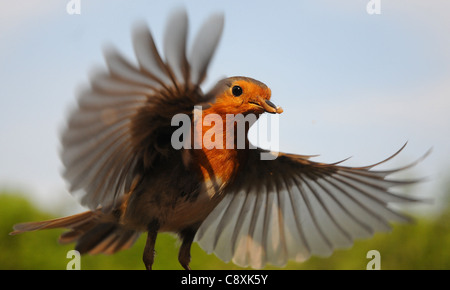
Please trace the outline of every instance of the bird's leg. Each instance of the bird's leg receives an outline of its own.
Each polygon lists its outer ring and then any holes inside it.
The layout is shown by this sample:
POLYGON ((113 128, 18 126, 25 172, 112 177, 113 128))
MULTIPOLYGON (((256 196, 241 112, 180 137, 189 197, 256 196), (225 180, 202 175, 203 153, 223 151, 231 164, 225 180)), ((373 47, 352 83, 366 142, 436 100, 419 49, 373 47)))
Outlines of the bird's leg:
POLYGON ((159 224, 157 220, 153 220, 148 226, 148 234, 144 251, 143 256, 143 261, 147 270, 152 270, 152 264, 153 266, 155 252, 154 249, 156 241, 156 239, 159 227, 159 224))
POLYGON ((179 235, 182 240, 182 244, 179 251, 178 259, 182 267, 186 270, 190 270, 189 264, 191 259, 190 252, 191 246, 195 236, 197 230, 197 226, 195 229, 191 228, 189 228, 182 230, 179 234, 179 235))

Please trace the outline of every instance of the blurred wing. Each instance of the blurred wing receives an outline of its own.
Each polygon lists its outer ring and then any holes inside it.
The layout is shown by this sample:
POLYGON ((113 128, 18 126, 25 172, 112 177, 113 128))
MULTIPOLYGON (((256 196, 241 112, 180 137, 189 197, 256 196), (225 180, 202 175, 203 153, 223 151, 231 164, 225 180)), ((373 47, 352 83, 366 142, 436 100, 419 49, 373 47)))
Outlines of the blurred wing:
POLYGON ((106 49, 105 56, 108 71, 98 73, 91 78, 91 87, 80 94, 77 107, 71 114, 62 136, 62 160, 65 167, 64 175, 70 184, 70 190, 73 194, 80 195, 82 204, 94 209, 99 206, 112 204, 118 197, 130 190, 136 174, 136 169, 151 165, 158 156, 168 152, 170 143, 171 117, 178 113, 191 113, 195 104, 206 101, 199 88, 222 32, 223 26, 223 15, 214 15, 201 27, 193 47, 193 57, 190 64, 185 56, 187 33, 187 13, 183 10, 171 15, 165 32, 164 45, 165 61, 159 54, 150 31, 145 27, 138 27, 133 34, 133 43, 138 65, 132 64, 113 48, 106 49), (189 66, 196 68, 191 72, 189 66), (194 51, 201 48, 200 52, 194 51))
POLYGON ((388 204, 413 202, 417 200, 389 192, 391 187, 413 183, 418 181, 393 180, 385 179, 388 175, 410 167, 414 164, 396 170, 386 171, 376 171, 371 169, 395 156, 398 152, 387 160, 371 166, 358 168, 312 162, 304 156, 285 154, 280 154, 276 160, 260 160, 260 154, 263 150, 249 150, 250 157, 246 165, 240 169, 235 184, 226 191, 223 199, 202 224, 196 236, 196 240, 205 251, 212 252, 225 261, 232 261, 239 266, 261 268, 267 263, 281 266, 286 264, 288 260, 304 261, 312 255, 329 256, 334 249, 350 247, 355 239, 368 237, 377 231, 388 231, 390 221, 405 222, 409 219, 390 208, 388 204))

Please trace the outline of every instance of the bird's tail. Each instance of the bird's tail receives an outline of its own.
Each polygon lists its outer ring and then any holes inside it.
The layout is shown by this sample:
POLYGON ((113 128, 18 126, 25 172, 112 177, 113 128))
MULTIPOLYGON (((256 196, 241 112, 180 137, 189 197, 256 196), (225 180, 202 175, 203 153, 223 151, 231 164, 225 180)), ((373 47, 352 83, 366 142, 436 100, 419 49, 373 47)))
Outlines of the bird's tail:
POLYGON ((76 242, 76 250, 83 254, 87 253, 92 254, 96 254, 100 253, 107 254, 112 254, 120 250, 126 249, 132 246, 139 236, 141 232, 126 228, 117 221, 112 214, 106 214, 99 210, 97 211, 88 211, 71 216, 44 221, 23 223, 14 225, 14 231, 9 234, 14 235, 26 232, 45 229, 66 228, 70 230, 61 235, 59 239, 60 243, 64 244, 76 242))

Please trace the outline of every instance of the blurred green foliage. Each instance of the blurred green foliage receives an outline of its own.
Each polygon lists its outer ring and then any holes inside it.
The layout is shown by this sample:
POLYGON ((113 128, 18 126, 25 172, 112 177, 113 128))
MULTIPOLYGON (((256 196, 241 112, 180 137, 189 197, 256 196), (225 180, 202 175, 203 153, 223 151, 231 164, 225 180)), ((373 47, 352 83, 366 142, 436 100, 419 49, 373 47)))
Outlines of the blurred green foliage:
MULTIPOLYGON (((314 257, 303 263, 289 262, 287 266, 281 269, 365 269, 370 259, 366 258, 368 250, 376 250, 380 252, 381 258, 381 269, 450 269, 450 208, 448 207, 437 217, 432 219, 418 218, 414 224, 394 225, 392 232, 376 234, 373 238, 361 241, 356 241, 352 248, 344 250, 338 250, 329 258, 314 257)), ((71 260, 65 256, 69 250, 73 249, 73 245, 61 245, 56 241, 63 230, 48 230, 29 233, 13 236, 8 235, 15 223, 48 219, 53 217, 38 210, 18 192, 0 192, 0 269, 66 269, 66 265, 71 260)), ((130 249, 111 255, 81 256, 81 269, 144 269, 142 261, 142 254, 145 242, 145 235, 142 235, 135 245, 130 249)), ((166 234, 160 234, 157 239, 154 269, 181 269, 177 259, 179 243, 174 235, 166 234)), ((224 263, 213 255, 207 254, 195 243, 192 248, 192 269, 241 269, 231 263, 224 263)), ((267 269, 280 269, 280 268, 268 266, 267 269)))

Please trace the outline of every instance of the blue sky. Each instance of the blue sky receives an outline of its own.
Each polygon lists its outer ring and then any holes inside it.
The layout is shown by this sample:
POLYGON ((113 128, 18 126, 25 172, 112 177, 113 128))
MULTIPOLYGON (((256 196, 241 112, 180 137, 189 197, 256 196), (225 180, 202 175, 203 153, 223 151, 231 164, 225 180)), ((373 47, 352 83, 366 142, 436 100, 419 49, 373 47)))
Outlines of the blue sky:
POLYGON ((106 44, 115 44, 130 60, 134 59, 131 43, 131 28, 139 21, 145 21, 149 26, 159 47, 161 47, 165 23, 172 10, 181 6, 186 7, 190 20, 191 37, 210 13, 223 12, 225 16, 224 33, 210 68, 205 89, 224 76, 243 75, 255 78, 267 84, 272 90, 272 101, 285 109, 280 118, 280 150, 293 153, 322 155, 316 161, 332 162, 353 156, 346 165, 365 165, 377 162, 393 153, 408 140, 408 146, 398 158, 384 167, 397 167, 419 157, 433 146, 433 154, 408 174, 416 176, 430 176, 431 182, 415 187, 415 192, 425 196, 435 195, 450 175, 447 171, 450 167, 450 21, 448 14, 450 2, 442 0, 380 0, 381 15, 369 15, 366 10, 368 0, 250 1, 156 1, 80 0, 81 15, 69 15, 66 10, 68 0, 14 1, 1 0, 0 6, 0 188, 25 190, 40 205, 47 208, 59 203, 74 204, 60 173, 62 166, 59 160, 59 134, 70 106, 74 104, 77 88, 85 84, 93 67, 103 65, 102 47, 106 44))

